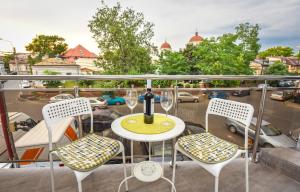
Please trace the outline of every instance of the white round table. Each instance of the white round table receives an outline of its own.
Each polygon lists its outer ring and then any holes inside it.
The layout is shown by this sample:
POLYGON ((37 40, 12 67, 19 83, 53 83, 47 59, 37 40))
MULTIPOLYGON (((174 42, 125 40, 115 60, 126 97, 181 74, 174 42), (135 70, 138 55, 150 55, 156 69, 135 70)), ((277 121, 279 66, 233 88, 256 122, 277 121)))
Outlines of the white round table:
MULTIPOLYGON (((171 115, 166 116, 171 119, 175 122, 175 127, 168 131, 158 134, 140 134, 129 131, 121 126, 121 122, 126 118, 137 115, 141 115, 143 113, 138 113, 134 114, 123 116, 113 121, 111 127, 113 132, 117 135, 123 138, 127 139, 131 141, 131 165, 132 163, 131 175, 122 181, 119 186, 119 192, 123 183, 127 180, 134 177, 141 181, 146 182, 152 182, 156 180, 161 178, 167 181, 171 184, 174 191, 176 191, 174 184, 168 178, 164 177, 164 155, 165 141, 172 139, 180 135, 184 131, 185 127, 185 123, 180 119, 171 115), (133 141, 144 142, 149 142, 149 161, 145 161, 138 163, 135 166, 133 163, 133 141), (160 140, 162 143, 162 164, 160 165, 159 163, 151 161, 151 142, 159 142, 160 140), (149 173, 149 169, 151 170, 149 173)), ((164 113, 159 115, 165 115, 164 113)), ((155 113, 158 114, 160 113, 155 113)))

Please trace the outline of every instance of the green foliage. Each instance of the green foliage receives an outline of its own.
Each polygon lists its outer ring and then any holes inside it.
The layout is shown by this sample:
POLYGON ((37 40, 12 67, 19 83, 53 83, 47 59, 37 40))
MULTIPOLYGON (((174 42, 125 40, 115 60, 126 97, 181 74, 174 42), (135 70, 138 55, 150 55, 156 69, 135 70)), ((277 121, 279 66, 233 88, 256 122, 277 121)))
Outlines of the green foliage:
POLYGON ((238 45, 242 48, 242 51, 244 55, 244 60, 247 65, 249 65, 251 61, 253 61, 256 57, 261 46, 259 43, 259 39, 258 37, 260 28, 258 24, 252 25, 249 23, 243 23, 234 28, 236 29, 236 31, 237 39, 239 43, 238 45))
POLYGON ((281 56, 288 57, 293 55, 293 49, 289 47, 279 46, 275 47, 273 47, 261 52, 260 52, 258 56, 263 59, 264 59, 269 56, 281 56))
POLYGON ((237 39, 237 35, 231 34, 226 34, 220 37, 208 39, 203 41, 197 48, 194 53, 197 58, 197 66, 203 74, 216 75, 232 75, 251 74, 252 72, 246 59, 242 47, 236 44, 235 43, 237 39))
POLYGON ((298 59, 299 61, 300 59, 300 50, 299 48, 299 52, 295 55, 298 59))
MULTIPOLYGON (((53 80, 52 80, 43 81, 46 83, 47 88, 57 88, 57 87, 62 85, 62 82, 61 81, 53 80)), ((49 70, 45 70, 44 72, 43 70, 43 74, 48 75, 58 75, 62 73, 58 72, 49 70)))
POLYGON ((158 87, 160 86, 162 88, 167 88, 171 86, 173 84, 174 84, 175 81, 169 80, 153 80, 152 82, 152 86, 154 87, 158 87))
POLYGON ((150 41, 154 35, 152 23, 145 21, 143 14, 134 10, 129 8, 123 9, 119 3, 112 7, 108 7, 102 0, 102 6, 97 11, 88 25, 95 39, 102 54, 102 57, 97 59, 97 64, 106 71, 112 74, 127 74, 132 72, 145 73, 149 73, 153 71, 151 60, 151 54, 155 53, 155 48, 150 41))
POLYGON ((37 35, 36 37, 32 39, 31 43, 30 43, 25 47, 27 51, 31 52, 31 53, 36 56, 33 58, 31 57, 29 62, 33 63, 33 64, 40 61, 42 57, 47 55, 51 58, 55 57, 61 54, 67 50, 68 45, 65 43, 65 39, 56 35, 37 35))
POLYGON ((289 73, 287 68, 286 65, 280 62, 276 62, 274 63, 267 68, 266 73, 268 75, 288 75, 289 73))
POLYGON ((77 86, 77 82, 72 80, 68 80, 63 83, 63 87, 68 88, 74 88, 74 86, 77 86))
POLYGON ((160 56, 160 67, 159 71, 164 74, 172 75, 179 74, 187 74, 190 72, 190 68, 189 68, 186 66, 187 60, 185 56, 180 52, 178 52, 164 51, 160 56))
MULTIPOLYGON (((187 45, 184 50, 177 52, 162 52, 158 61, 159 71, 164 74, 195 74, 218 75, 249 75, 254 73, 249 66, 250 61, 254 60, 260 48, 258 34, 260 29, 258 25, 251 25, 247 22, 236 27, 236 32, 232 34, 231 33, 225 34, 219 37, 215 38, 204 39, 199 45, 187 45)), ((238 85, 240 81, 212 81, 211 84, 218 86, 238 85)))
POLYGON ((197 61, 197 57, 194 56, 194 52, 196 49, 198 47, 192 44, 187 44, 185 48, 181 51, 180 51, 184 56, 186 60, 186 64, 185 64, 188 69, 189 72, 187 73, 192 74, 200 74, 199 70, 196 66, 197 61))
POLYGON ((83 87, 89 87, 94 85, 95 84, 95 80, 80 80, 79 83, 80 86, 83 87))
POLYGON ((10 69, 9 64, 12 59, 14 59, 14 54, 5 54, 3 57, 4 66, 7 73, 11 72, 10 71, 10 69))

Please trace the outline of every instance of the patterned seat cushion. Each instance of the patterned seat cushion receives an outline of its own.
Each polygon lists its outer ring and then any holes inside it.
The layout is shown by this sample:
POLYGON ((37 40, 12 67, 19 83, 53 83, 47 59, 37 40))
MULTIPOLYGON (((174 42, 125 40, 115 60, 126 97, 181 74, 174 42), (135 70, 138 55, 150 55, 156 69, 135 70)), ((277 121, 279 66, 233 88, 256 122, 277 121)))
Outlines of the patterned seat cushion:
POLYGON ((105 163, 113 157, 117 155, 120 147, 118 142, 110 138, 102 137, 94 134, 90 134, 82 138, 65 146, 57 148, 55 151, 57 152, 59 157, 64 164, 74 170, 80 171, 82 172, 89 171, 105 163))
POLYGON ((238 147, 238 146, 229 142, 223 140, 209 133, 200 133, 202 134, 197 134, 185 136, 178 139, 178 143, 179 147, 192 157, 195 159, 199 160, 201 162, 209 164, 214 164, 222 162, 227 160, 231 158, 237 153, 238 147))

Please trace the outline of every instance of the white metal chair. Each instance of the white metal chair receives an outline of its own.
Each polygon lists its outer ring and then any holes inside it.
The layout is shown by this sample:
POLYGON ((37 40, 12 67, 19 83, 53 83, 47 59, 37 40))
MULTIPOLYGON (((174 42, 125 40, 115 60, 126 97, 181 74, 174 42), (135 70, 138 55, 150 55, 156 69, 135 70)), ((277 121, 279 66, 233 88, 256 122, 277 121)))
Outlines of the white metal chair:
MULTIPOLYGON (((63 163, 74 171, 77 180, 79 192, 82 192, 82 188, 81 181, 85 178, 90 174, 98 167, 105 163, 115 156, 122 152, 124 169, 124 177, 126 178, 125 156, 124 147, 122 143, 118 141, 108 138, 99 136, 93 133, 93 118, 91 106, 89 100, 86 98, 77 98, 44 105, 42 112, 48 130, 49 142, 49 152, 51 175, 51 186, 52 192, 56 191, 55 190, 54 180, 53 157, 55 153, 63 163), (86 114, 90 115, 91 119, 91 129, 91 133, 86 136, 75 141, 67 145, 60 147, 54 148, 52 142, 52 137, 55 133, 54 126, 57 122, 62 120, 67 117, 72 117, 79 116, 86 114)), ((126 191, 128 191, 128 186, 126 181, 126 191)))
POLYGON ((172 177, 173 182, 175 182, 176 159, 177 151, 179 151, 183 154, 187 156, 198 163, 202 167, 212 174, 215 178, 215 192, 218 192, 219 175, 223 167, 239 156, 243 153, 245 153, 245 165, 246 192, 249 192, 248 165, 248 130, 253 114, 254 110, 252 105, 244 103, 221 99, 215 98, 210 100, 206 113, 205 121, 206 131, 205 133, 197 134, 186 136, 179 138, 175 145, 174 154, 173 179, 172 177), (209 114, 226 117, 232 119, 245 125, 245 138, 244 149, 239 149, 237 145, 231 143, 221 139, 213 135, 208 132, 208 116, 209 114))

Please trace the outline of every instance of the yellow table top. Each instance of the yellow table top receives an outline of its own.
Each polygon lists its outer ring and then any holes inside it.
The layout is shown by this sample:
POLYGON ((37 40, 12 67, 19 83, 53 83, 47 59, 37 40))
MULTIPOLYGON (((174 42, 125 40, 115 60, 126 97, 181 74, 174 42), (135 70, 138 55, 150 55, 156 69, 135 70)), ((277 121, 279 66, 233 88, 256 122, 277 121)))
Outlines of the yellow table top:
POLYGON ((132 132, 139 134, 158 134, 163 133, 169 131, 175 127, 175 122, 171 119, 161 114, 154 114, 154 120, 153 124, 145 124, 144 121, 144 116, 143 114, 140 114, 132 116, 126 118, 121 121, 121 126, 125 129, 132 132))

